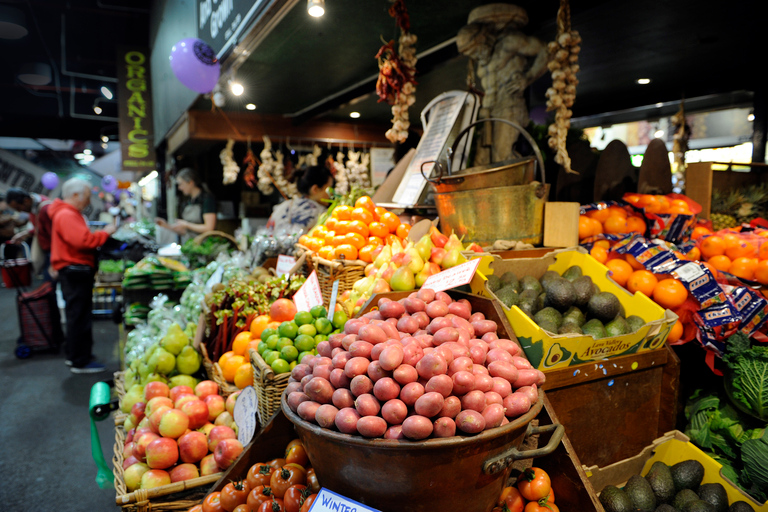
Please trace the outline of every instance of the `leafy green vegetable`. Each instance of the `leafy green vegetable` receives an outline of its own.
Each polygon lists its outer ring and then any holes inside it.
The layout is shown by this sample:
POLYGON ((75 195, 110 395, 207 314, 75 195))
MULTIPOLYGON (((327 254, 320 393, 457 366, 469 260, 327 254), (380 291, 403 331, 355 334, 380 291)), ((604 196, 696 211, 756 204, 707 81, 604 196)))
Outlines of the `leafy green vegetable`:
POLYGON ((726 353, 723 358, 731 371, 729 381, 731 394, 738 405, 743 406, 747 412, 768 422, 768 346, 751 346, 749 338, 739 332, 728 339, 726 353))
POLYGON ((101 260, 99 263, 99 272, 104 273, 123 273, 125 267, 123 261, 119 260, 101 260))
POLYGON ((766 496, 768 496, 768 441, 764 433, 760 438, 747 440, 742 444, 742 459, 746 476, 752 484, 753 487, 748 491, 761 502, 766 500, 766 496))
POLYGON ((203 267, 216 258, 217 255, 222 252, 228 252, 232 247, 231 242, 224 238, 219 236, 208 236, 200 243, 195 243, 194 239, 187 240, 181 247, 181 251, 188 259, 190 263, 190 267, 195 268, 203 267))

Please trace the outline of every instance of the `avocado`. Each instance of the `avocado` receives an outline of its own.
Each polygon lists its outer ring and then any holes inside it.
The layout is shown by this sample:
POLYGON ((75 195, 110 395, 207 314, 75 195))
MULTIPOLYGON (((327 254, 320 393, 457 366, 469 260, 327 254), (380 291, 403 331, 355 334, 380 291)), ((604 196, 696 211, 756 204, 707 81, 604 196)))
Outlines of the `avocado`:
POLYGON ((593 287, 593 283, 590 276, 582 276, 572 281, 575 292, 575 297, 574 304, 580 308, 586 306, 594 293, 593 287))
POLYGON ((584 274, 581 267, 577 266, 570 266, 561 276, 571 282, 580 277, 584 274))
POLYGON ((754 512, 754 508, 751 505, 744 501, 738 501, 731 504, 730 509, 729 507, 728 512, 754 512))
POLYGON ((587 321, 583 313, 578 307, 572 306, 563 314, 563 318, 564 322, 570 320, 577 324, 580 327, 587 321))
POLYGON ((626 317, 627 324, 629 325, 631 332, 637 332, 640 328, 644 326, 646 322, 640 317, 636 315, 631 315, 628 317, 626 317))
POLYGON ((688 502, 682 510, 684 512, 715 512, 714 506, 707 502, 703 500, 693 500, 695 501, 688 502))
POLYGON ((535 306, 536 306, 537 311, 544 309, 546 306, 547 308, 546 292, 542 292, 537 298, 535 306))
POLYGON ((668 504, 663 504, 656 508, 654 512, 679 512, 679 511, 670 505, 668 504))
POLYGON ((577 323, 570 321, 564 321, 562 325, 559 328, 557 334, 583 334, 581 327, 577 323))
POLYGON ((682 510, 688 502, 694 501, 699 499, 698 495, 692 490, 687 488, 684 488, 677 493, 674 498, 672 502, 672 506, 678 510, 682 510))
POLYGON ((510 308, 514 305, 519 305, 519 295, 517 290, 511 285, 506 285, 495 293, 497 298, 508 308, 510 308))
POLYGON ((715 512, 727 512, 728 508, 728 496, 722 484, 718 483, 709 483, 707 484, 703 484, 699 486, 697 493, 700 499, 710 504, 714 507, 715 512))
POLYGON ((656 508, 656 498, 650 485, 646 479, 639 475, 634 475, 626 483, 624 490, 630 498, 635 509, 641 512, 654 512, 656 508))
POLYGON ((599 500, 606 512, 634 512, 634 508, 631 500, 628 494, 623 490, 611 485, 604 488, 600 494, 599 500))
POLYGON ((522 288, 519 294, 520 302, 535 302, 538 297, 540 293, 535 290, 531 289, 522 288))
POLYGON ((670 469, 666 464, 660 461, 656 461, 651 467, 645 478, 647 479, 653 490, 658 503, 668 503, 675 497, 675 488, 670 469))
POLYGON ((575 301, 575 290, 571 282, 565 279, 560 278, 551 282, 547 291, 547 305, 551 306, 559 311, 563 312, 569 309, 575 301))
POLYGON ((674 464, 670 469, 676 490, 689 489, 697 489, 700 485, 704 475, 704 467, 699 461, 691 459, 674 464))
POLYGON ((542 287, 544 291, 547 291, 549 285, 553 280, 562 278, 558 273, 554 271, 548 270, 542 276, 539 280, 542 287))
POLYGON ((519 282, 519 280, 516 274, 512 271, 508 271, 501 275, 501 281, 506 285, 511 284, 515 284, 519 282))
POLYGON ((562 347, 561 347, 559 343, 554 343, 550 348, 544 360, 544 367, 551 367, 564 360, 569 360, 571 356, 570 352, 562 347))
POLYGON ((591 335, 595 340, 607 337, 607 333, 603 325, 600 321, 596 319, 592 319, 587 322, 581 326, 582 332, 587 335, 591 335))
POLYGON ((619 336, 627 334, 631 332, 629 327, 625 319, 620 316, 618 316, 612 320, 612 321, 605 325, 606 333, 607 331, 608 336, 619 336))
POLYGON ((487 279, 486 285, 488 289, 492 292, 496 292, 498 290, 502 288, 503 284, 498 276, 494 275, 490 275, 487 279))
POLYGON ((523 291, 527 290, 531 290, 535 291, 537 296, 543 292, 543 288, 539 280, 532 276, 526 275, 521 278, 519 282, 523 291))
POLYGON ((524 313, 532 319, 534 319, 535 312, 537 311, 535 307, 535 302, 525 302, 521 301, 518 306, 524 313))
POLYGON ((546 319, 536 323, 540 328, 551 333, 555 336, 558 332, 559 328, 556 323, 555 323, 550 319, 546 319))
POLYGON ((626 318, 626 312, 624 307, 623 304, 619 303, 619 311, 617 315, 618 316, 622 316, 620 317, 626 318))
POLYGON ((536 323, 541 325, 542 322, 550 322, 556 326, 555 333, 563 323, 563 318, 560 312, 551 307, 547 307, 542 309, 535 314, 534 319, 536 323))
POLYGON ((592 296, 588 303, 588 311, 589 315, 600 320, 604 323, 609 322, 615 318, 619 312, 620 308, 620 304, 616 296, 609 292, 601 292, 592 296))

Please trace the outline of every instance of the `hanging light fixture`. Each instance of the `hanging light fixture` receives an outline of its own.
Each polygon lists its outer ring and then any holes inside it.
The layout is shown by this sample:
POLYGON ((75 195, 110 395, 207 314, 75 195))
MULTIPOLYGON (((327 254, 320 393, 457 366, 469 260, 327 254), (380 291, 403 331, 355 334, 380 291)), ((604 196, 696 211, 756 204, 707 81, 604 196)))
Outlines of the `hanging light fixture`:
POLYGON ((101 86, 100 91, 104 97, 108 100, 110 100, 113 98, 113 94, 111 90, 106 86, 101 86))
POLYGON ((52 72, 51 67, 49 64, 37 62, 28 63, 22 64, 17 75, 18 80, 29 85, 46 85, 52 81, 52 72))
POLYGON ((0 39, 6 39, 13 40, 22 38, 28 34, 28 30, 26 26, 25 15, 20 9, 10 6, 0 5, 0 39))
POLYGON ((308 4, 307 9, 309 15, 313 17, 320 17, 324 15, 325 9, 325 0, 308 0, 308 4))

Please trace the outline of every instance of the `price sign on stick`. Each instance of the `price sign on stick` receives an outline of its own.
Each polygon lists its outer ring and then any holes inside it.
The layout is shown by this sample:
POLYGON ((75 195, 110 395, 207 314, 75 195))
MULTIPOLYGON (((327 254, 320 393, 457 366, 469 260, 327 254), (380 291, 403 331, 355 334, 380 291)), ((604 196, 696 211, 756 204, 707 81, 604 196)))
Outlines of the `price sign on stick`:
MULTIPOLYGON (((250 442, 255 432, 258 407, 258 397, 255 389, 251 386, 247 386, 241 391, 236 400, 233 417, 238 427, 238 439, 244 447, 250 442)), ((265 419, 259 418, 262 424, 265 424, 265 419)))
POLYGON ((293 299, 298 311, 308 311, 314 306, 323 304, 323 299, 316 271, 313 271, 299 290, 294 294, 293 299))
POLYGON ((322 487, 315 500, 310 508, 310 512, 380 512, 378 509, 374 509, 338 494, 322 487))
POLYGON ((296 259, 291 256, 281 254, 278 257, 277 263, 275 268, 276 274, 279 277, 289 273, 296 263, 296 259))
POLYGON ((428 277, 421 287, 431 289, 436 292, 447 290, 470 283, 482 258, 477 258, 428 277))

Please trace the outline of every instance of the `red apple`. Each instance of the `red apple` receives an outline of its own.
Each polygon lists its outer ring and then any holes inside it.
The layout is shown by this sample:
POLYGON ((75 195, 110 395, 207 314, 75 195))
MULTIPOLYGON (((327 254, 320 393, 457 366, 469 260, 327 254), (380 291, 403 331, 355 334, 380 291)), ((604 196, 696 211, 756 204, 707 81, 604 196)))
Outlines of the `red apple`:
POLYGON ((226 411, 230 413, 230 415, 234 416, 234 409, 236 402, 237 398, 242 391, 238 390, 227 397, 225 403, 226 411))
POLYGON ((146 455, 147 465, 153 469, 165 469, 174 465, 177 461, 179 457, 178 445, 174 439, 160 437, 151 442, 146 448, 146 455))
POLYGON ((224 411, 216 417, 215 422, 214 420, 214 425, 224 425, 233 428, 234 420, 232 416, 228 411, 224 411))
POLYGON ((158 396, 153 398, 146 402, 145 411, 145 416, 150 416, 158 407, 163 405, 169 407, 173 407, 174 405, 173 401, 170 398, 158 396))
POLYGON ((176 400, 174 400, 174 407, 181 410, 181 406, 190 401, 197 400, 202 400, 194 394, 183 394, 178 396, 176 400))
POLYGON ((232 428, 222 425, 212 427, 208 436, 208 447, 210 452, 215 452, 216 445, 223 439, 236 439, 237 437, 235 433, 232 428))
POLYGON ((153 432, 145 432, 134 438, 134 449, 133 454, 139 461, 144 462, 146 459, 146 449, 149 444, 153 441, 159 438, 160 436, 153 432))
POLYGON ((128 429, 126 433, 126 438, 125 442, 126 444, 132 442, 134 436, 136 432, 136 428, 131 428, 133 429, 128 429))
POLYGON ((208 420, 212 422, 223 412, 226 410, 225 401, 223 397, 219 395, 207 395, 203 400, 207 406, 209 413, 208 420))
POLYGON ((150 469, 143 474, 141 478, 141 489, 148 489, 168 485, 172 482, 170 476, 166 471, 159 469, 150 469))
POLYGON ((195 430, 201 427, 208 422, 209 412, 206 404, 195 396, 195 399, 187 402, 181 405, 180 410, 187 414, 189 421, 188 428, 195 430))
POLYGON ((134 442, 128 442, 124 444, 123 455, 124 459, 125 459, 133 455, 133 451, 135 444, 134 442))
POLYGON ((135 428, 137 423, 138 423, 133 416, 134 415, 129 414, 127 418, 124 420, 123 424, 123 428, 126 430, 131 430, 135 428))
POLYGON ((168 409, 161 417, 158 428, 160 434, 161 436, 176 439, 182 435, 187 430, 189 423, 189 418, 187 414, 177 409, 168 409))
POLYGON ((187 394, 194 394, 194 390, 190 386, 184 385, 177 385, 170 389, 169 397, 175 402, 180 395, 187 394))
POLYGON ((171 479, 171 482, 181 481, 199 477, 199 472, 197 467, 194 464, 186 463, 177 466, 170 470, 169 475, 171 479))
POLYGON ((151 428, 148 427, 150 426, 141 426, 134 429, 134 432, 132 441, 134 441, 135 442, 137 437, 143 433, 148 432, 152 432, 151 428))
POLYGON ((205 476, 217 473, 220 471, 214 458, 214 454, 212 453, 203 458, 200 462, 200 476, 205 476))
POLYGON ((202 399, 209 395, 214 395, 219 393, 219 389, 218 384, 211 380, 205 380, 198 383, 195 387, 194 391, 197 396, 202 399))
POLYGON ((128 491, 132 492, 140 488, 143 475, 151 469, 146 464, 139 462, 124 469, 124 480, 128 491))
POLYGON ((178 443, 180 460, 185 463, 195 463, 201 461, 208 453, 208 445, 206 435, 197 431, 191 431, 183 435, 178 439, 178 443))
POLYGON ((149 420, 147 416, 145 414, 145 416, 136 426, 137 429, 143 427, 149 428, 149 420))
POLYGON ((136 419, 135 422, 137 424, 143 419, 145 415, 146 403, 144 402, 136 402, 132 407, 130 413, 136 419))
POLYGON ((197 429, 198 431, 203 433, 208 437, 210 433, 210 432, 215 426, 212 422, 207 422, 201 427, 197 429))
POLYGON ((153 432, 159 433, 159 424, 162 417, 166 412, 173 408, 165 405, 160 406, 155 408, 149 416, 149 425, 153 432))
POLYGON ((125 470, 131 466, 138 463, 141 464, 141 463, 136 457, 131 454, 130 456, 124 459, 122 466, 124 470, 125 470))
POLYGON ((216 446, 214 454, 214 458, 219 468, 226 469, 232 464, 243 451, 243 445, 236 439, 222 439, 216 446))
POLYGON ((146 384, 144 389, 144 393, 145 401, 149 401, 151 398, 159 396, 165 397, 169 397, 170 389, 166 383, 158 381, 153 381, 146 384))

